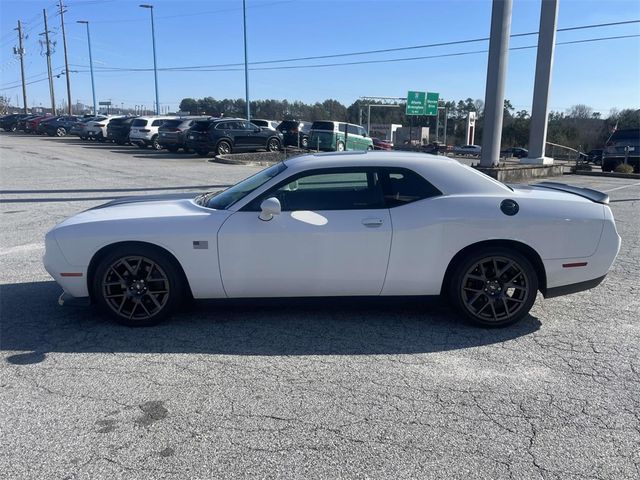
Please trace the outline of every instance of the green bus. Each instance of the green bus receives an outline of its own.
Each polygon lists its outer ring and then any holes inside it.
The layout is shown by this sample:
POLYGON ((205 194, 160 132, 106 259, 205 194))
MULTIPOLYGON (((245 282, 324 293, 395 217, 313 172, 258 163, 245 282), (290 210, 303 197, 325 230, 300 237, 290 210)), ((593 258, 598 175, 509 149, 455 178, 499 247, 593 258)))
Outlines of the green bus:
POLYGON ((373 142, 363 127, 358 125, 343 122, 329 121, 315 121, 312 125, 309 134, 308 148, 315 150, 332 151, 373 150, 373 142))

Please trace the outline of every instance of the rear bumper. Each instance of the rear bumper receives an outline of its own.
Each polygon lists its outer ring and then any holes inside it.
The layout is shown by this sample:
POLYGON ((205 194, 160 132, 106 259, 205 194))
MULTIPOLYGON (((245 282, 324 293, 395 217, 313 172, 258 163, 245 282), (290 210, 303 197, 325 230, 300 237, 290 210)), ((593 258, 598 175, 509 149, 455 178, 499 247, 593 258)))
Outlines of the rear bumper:
POLYGON ((606 274, 597 278, 572 284, 557 287, 549 288, 546 291, 544 295, 545 298, 552 298, 569 294, 571 294, 587 290, 594 288, 600 284, 605 278, 606 274))

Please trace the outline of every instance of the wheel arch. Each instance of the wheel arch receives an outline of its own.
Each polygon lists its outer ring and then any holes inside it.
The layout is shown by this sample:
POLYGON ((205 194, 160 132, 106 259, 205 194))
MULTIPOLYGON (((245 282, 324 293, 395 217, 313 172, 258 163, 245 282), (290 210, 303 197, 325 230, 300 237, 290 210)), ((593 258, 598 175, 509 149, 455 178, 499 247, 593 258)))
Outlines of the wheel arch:
POLYGON ((461 250, 452 258, 447 267, 441 288, 441 295, 446 294, 446 290, 451 281, 451 277, 457 266, 468 254, 480 248, 495 247, 499 247, 511 249, 525 256, 531 263, 535 271, 538 278, 538 286, 540 291, 545 295, 547 288, 547 280, 545 267, 539 254, 531 247, 519 241, 502 239, 496 239, 494 240, 488 240, 474 243, 465 247, 461 250))
POLYGON ((193 297, 188 279, 182 266, 173 253, 163 247, 153 243, 141 241, 123 241, 110 244, 103 247, 96 252, 91 259, 87 271, 87 287, 91 301, 95 302, 93 287, 93 278, 100 262, 111 252, 116 249, 124 246, 131 247, 140 247, 152 249, 166 256, 174 265, 181 276, 185 286, 185 293, 189 298, 193 297))

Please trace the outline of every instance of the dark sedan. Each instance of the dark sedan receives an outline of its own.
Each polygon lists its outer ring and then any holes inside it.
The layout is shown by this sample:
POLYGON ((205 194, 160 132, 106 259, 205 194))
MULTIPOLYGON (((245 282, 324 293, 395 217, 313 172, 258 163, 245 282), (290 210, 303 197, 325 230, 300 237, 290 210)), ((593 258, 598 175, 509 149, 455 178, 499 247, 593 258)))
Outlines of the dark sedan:
POLYGON ((282 133, 257 126, 243 119, 218 119, 210 121, 198 122, 188 131, 186 145, 200 155, 205 155, 213 150, 217 156, 236 152, 256 151, 262 149, 269 151, 276 151, 280 150, 283 138, 282 133))
POLYGON ((37 129, 40 123, 43 121, 54 118, 50 115, 42 115, 32 118, 26 122, 25 129, 24 131, 27 133, 37 133, 37 129))
POLYGON ((42 131, 42 133, 52 136, 62 137, 67 135, 75 125, 76 125, 81 121, 77 116, 61 116, 53 119, 41 122, 37 130, 38 132, 42 131))
POLYGON ((394 145, 390 142, 376 138, 372 138, 374 149, 375 150, 392 150, 394 145))

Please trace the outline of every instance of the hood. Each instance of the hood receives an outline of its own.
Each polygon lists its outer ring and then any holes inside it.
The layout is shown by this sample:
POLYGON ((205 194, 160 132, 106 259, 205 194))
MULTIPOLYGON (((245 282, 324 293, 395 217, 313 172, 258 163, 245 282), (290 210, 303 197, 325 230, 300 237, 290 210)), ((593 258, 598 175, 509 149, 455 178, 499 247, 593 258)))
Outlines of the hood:
POLYGON ((89 210, 101 209, 114 206, 137 203, 156 202, 175 200, 190 200, 195 198, 200 192, 196 193, 187 193, 181 192, 181 193, 149 195, 136 196, 124 197, 115 199, 104 204, 93 207, 89 210))
POLYGON ((117 222, 138 222, 162 218, 196 216, 205 216, 210 214, 213 210, 196 205, 193 201, 197 193, 179 193, 177 194, 168 194, 120 198, 82 212, 63 221, 55 228, 83 224, 119 221, 117 222))

